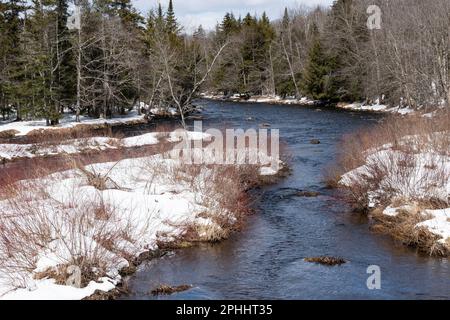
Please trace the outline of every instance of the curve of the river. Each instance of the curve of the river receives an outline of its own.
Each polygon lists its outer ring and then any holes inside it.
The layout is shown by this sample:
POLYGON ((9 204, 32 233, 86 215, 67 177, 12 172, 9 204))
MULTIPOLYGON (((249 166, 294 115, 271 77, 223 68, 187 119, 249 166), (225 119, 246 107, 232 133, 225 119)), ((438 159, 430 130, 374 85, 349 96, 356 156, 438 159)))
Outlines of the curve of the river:
POLYGON ((201 101, 205 108, 203 128, 257 128, 262 122, 280 130, 281 139, 287 144, 292 157, 293 174, 278 184, 262 189, 257 206, 257 213, 250 217, 243 231, 234 235, 228 240, 216 245, 204 245, 178 251, 162 258, 143 264, 129 282, 130 293, 122 299, 426 299, 450 299, 450 260, 421 256, 413 250, 396 243, 388 237, 371 233, 366 218, 352 211, 332 190, 327 190, 322 180, 323 169, 334 161, 341 136, 362 127, 374 124, 380 117, 372 114, 356 113, 324 108, 254 104, 242 104, 221 102, 201 101), (169 296, 153 297, 148 291, 160 284, 180 285, 191 284, 194 289, 169 296), (347 264, 336 267, 328 267, 305 262, 303 258, 320 255, 341 256, 348 260, 347 264), (369 290, 366 284, 368 276, 367 269, 371 264, 381 267, 381 290, 369 290), (315 198, 295 197, 291 195, 298 189, 316 191, 322 195, 315 198), (310 144, 311 139, 319 139, 322 144, 310 144))

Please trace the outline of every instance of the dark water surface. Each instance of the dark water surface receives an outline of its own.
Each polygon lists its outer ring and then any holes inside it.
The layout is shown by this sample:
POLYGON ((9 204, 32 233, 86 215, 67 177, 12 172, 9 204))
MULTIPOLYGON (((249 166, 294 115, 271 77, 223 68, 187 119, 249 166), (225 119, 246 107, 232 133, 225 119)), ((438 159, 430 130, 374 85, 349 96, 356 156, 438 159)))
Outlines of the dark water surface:
POLYGON ((276 106, 261 104, 240 104, 202 101, 205 106, 203 129, 214 127, 241 128, 257 127, 262 123, 269 123, 274 128, 280 129, 281 139, 287 144, 292 157, 293 174, 279 184, 263 189, 257 205, 257 213, 250 217, 243 231, 234 235, 228 240, 216 245, 206 245, 182 250, 142 265, 129 282, 131 293, 123 299, 156 299, 148 292, 159 284, 179 285, 191 284, 194 289, 158 299, 427 299, 450 299, 450 267, 449 260, 421 256, 386 237, 371 233, 365 218, 355 213, 330 190, 326 189, 322 179, 323 170, 335 159, 339 139, 345 134, 376 123, 380 116, 332 110, 290 106, 276 106), (304 257, 328 255, 345 257, 350 263, 337 267, 328 267, 303 262, 304 257), (381 290, 368 290, 366 283, 368 276, 367 267, 371 265, 378 265, 381 269, 381 290), (314 198, 290 197, 298 189, 321 192, 321 196, 314 198), (320 139, 321 145, 310 144, 310 139, 320 139))

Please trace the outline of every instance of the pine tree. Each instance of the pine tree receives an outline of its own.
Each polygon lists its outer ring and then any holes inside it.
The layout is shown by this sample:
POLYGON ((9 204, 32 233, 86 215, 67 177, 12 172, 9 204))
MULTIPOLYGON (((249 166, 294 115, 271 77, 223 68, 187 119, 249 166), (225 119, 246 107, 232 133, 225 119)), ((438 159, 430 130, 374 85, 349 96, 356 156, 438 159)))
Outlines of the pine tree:
POLYGON ((329 35, 327 46, 334 55, 335 61, 340 72, 335 75, 334 83, 339 85, 339 89, 340 99, 353 101, 361 99, 364 92, 363 85, 367 72, 364 67, 365 63, 361 61, 359 51, 369 40, 368 30, 366 26, 366 16, 355 8, 355 0, 335 0, 331 8, 327 25, 327 31, 329 35))
POLYGON ((166 15, 166 28, 167 32, 171 35, 177 36, 180 30, 180 28, 176 18, 173 5, 173 1, 171 0, 169 2, 169 3, 166 15))
POLYGON ((130 27, 139 28, 144 21, 144 19, 137 11, 132 5, 132 0, 112 0, 110 5, 112 10, 114 14, 118 15, 125 24, 130 27))
POLYGON ((233 13, 226 13, 220 26, 220 32, 226 37, 238 32, 240 28, 239 29, 239 24, 235 17, 233 13))
POLYGON ((270 42, 274 40, 276 36, 276 32, 269 19, 266 13, 267 12, 263 12, 262 16, 258 24, 259 31, 262 35, 264 44, 266 46, 271 43, 270 42))
POLYGON ((252 17, 250 13, 247 13, 243 20, 243 26, 250 27, 254 26, 256 23, 256 19, 253 17, 252 17))
POLYGON ((68 13, 68 0, 56 0, 57 29, 55 35, 54 44, 55 48, 54 53, 54 59, 56 64, 55 77, 55 114, 51 120, 52 124, 57 124, 60 110, 66 106, 70 106, 75 101, 76 91, 76 77, 74 77, 76 71, 75 58, 73 54, 74 50, 70 39, 70 34, 67 27, 68 13))
POLYGON ((161 4, 161 3, 158 4, 157 15, 157 22, 162 24, 164 20, 164 16, 163 11, 161 4))
POLYGON ((284 14, 282 20, 282 25, 283 29, 287 29, 288 28, 290 23, 290 19, 289 14, 287 6, 284 11, 284 14))
POLYGON ((23 31, 23 14, 27 7, 25 0, 10 0, 2 4, 3 18, 2 43, 1 47, 3 64, 2 76, 4 80, 3 91, 3 102, 8 110, 10 105, 15 109, 17 120, 21 120, 23 108, 23 100, 26 96, 26 93, 22 92, 21 88, 24 77, 23 64, 25 60, 25 53, 21 44, 21 35, 23 31))
POLYGON ((328 56, 323 46, 317 26, 314 24, 312 28, 312 43, 309 51, 307 64, 303 80, 303 86, 305 93, 313 99, 322 100, 336 100, 336 93, 333 81, 333 77, 332 73, 335 66, 333 59, 328 56))

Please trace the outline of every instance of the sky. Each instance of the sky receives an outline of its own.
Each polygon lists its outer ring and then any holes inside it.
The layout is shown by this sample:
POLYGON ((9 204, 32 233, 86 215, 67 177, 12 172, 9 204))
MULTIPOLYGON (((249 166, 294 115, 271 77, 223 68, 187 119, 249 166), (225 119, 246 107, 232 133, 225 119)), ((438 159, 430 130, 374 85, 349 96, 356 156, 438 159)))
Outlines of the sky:
MULTIPOLYGON (((186 31, 190 32, 200 25, 206 29, 211 30, 215 27, 216 23, 221 21, 225 13, 231 11, 237 16, 241 15, 243 16, 248 12, 255 14, 261 14, 265 11, 271 19, 277 19, 281 17, 285 7, 294 8, 300 6, 314 7, 318 5, 329 6, 334 0, 173 0, 175 12, 179 21, 186 31)), ((167 7, 169 0, 133 0, 134 4, 142 13, 146 13, 152 8, 156 7, 159 1, 163 7, 167 7)))

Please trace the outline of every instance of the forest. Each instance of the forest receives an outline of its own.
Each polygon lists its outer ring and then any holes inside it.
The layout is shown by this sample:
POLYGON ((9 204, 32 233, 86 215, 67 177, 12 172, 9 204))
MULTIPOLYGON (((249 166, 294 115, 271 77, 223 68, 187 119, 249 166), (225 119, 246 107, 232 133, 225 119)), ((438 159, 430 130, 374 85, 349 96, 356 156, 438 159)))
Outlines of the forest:
POLYGON ((407 106, 413 108, 436 108, 450 105, 450 2, 446 0, 397 0, 394 7, 389 0, 336 0, 330 8, 319 7, 313 8, 302 7, 286 8, 281 19, 270 21, 267 14, 238 16, 229 11, 213 30, 206 30, 200 25, 194 33, 187 33, 176 19, 176 1, 171 1, 167 7, 158 6, 143 15, 132 4, 132 0, 0 0, 0 111, 2 120, 13 119, 20 120, 40 118, 46 119, 48 125, 57 125, 64 112, 103 118, 126 113, 137 106, 140 112, 147 112, 143 106, 178 109, 182 115, 202 92, 251 95, 270 95, 306 97, 331 103, 346 101, 381 101, 394 106, 407 106), (371 5, 377 5, 381 10, 381 28, 371 29, 366 25, 371 13, 366 9, 371 5))

